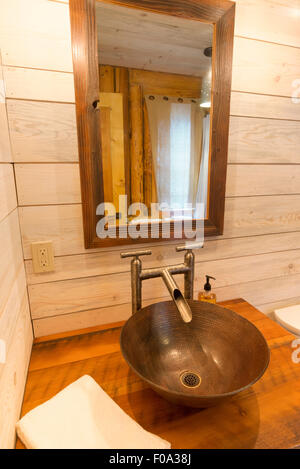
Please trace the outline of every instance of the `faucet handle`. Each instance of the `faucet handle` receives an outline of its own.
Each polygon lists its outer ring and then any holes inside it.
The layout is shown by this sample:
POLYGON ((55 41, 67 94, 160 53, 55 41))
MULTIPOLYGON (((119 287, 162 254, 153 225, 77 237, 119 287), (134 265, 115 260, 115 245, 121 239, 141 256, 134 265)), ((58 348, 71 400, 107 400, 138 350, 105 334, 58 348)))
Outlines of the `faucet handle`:
POLYGON ((152 254, 152 251, 150 250, 142 250, 140 251, 132 251, 124 252, 120 253, 120 257, 123 258, 133 257, 138 258, 139 256, 150 255, 152 254))
POLYGON ((200 243, 194 243, 186 244, 179 246, 176 247, 176 251, 178 252, 187 251, 193 251, 191 250, 196 249, 202 248, 204 247, 203 242, 198 242, 200 243))

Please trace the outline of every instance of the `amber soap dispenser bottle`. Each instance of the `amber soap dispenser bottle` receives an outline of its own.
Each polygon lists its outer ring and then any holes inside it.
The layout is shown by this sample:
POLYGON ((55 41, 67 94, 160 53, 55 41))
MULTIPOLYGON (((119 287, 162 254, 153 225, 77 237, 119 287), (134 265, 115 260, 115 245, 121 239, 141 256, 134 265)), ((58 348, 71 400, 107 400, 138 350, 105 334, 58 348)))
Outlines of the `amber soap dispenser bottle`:
POLYGON ((206 282, 204 286, 204 291, 200 292, 198 297, 199 301, 203 301, 211 303, 216 303, 216 294, 211 292, 211 288, 210 279, 217 280, 213 277, 208 275, 206 275, 206 282))

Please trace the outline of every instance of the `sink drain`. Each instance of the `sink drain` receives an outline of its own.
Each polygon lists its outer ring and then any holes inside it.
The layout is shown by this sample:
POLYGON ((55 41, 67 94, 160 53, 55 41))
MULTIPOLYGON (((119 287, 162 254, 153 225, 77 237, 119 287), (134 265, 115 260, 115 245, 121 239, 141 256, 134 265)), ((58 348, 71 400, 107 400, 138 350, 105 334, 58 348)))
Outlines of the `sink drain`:
POLYGON ((201 377, 197 374, 193 372, 188 371, 181 374, 180 378, 181 382, 185 387, 192 388, 198 387, 201 383, 201 377))

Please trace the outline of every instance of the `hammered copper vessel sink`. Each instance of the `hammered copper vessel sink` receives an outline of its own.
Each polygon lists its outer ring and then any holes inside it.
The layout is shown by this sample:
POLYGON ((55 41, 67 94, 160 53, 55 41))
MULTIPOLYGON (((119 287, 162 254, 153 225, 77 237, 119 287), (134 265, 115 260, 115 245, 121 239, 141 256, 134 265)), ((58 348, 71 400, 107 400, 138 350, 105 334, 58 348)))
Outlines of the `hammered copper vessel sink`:
POLYGON ((144 308, 131 316, 122 329, 121 346, 123 356, 132 369, 158 393, 171 402, 194 407, 209 407, 250 387, 264 374, 269 362, 269 350, 263 335, 252 323, 230 310, 213 304, 188 300, 193 316, 191 323, 183 322, 173 302, 169 301, 157 303, 144 308))

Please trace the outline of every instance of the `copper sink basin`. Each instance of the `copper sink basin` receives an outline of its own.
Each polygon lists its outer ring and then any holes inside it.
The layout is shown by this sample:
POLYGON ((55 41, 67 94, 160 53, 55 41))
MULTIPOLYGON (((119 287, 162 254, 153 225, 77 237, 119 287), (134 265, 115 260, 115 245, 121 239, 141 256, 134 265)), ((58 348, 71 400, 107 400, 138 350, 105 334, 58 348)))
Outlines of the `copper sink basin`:
POLYGON ((191 323, 183 322, 173 302, 167 301, 150 305, 129 318, 122 330, 120 342, 123 356, 132 369, 158 393, 171 402, 194 407, 208 407, 217 404, 225 399, 245 390, 255 383, 264 374, 269 362, 269 349, 264 337, 252 323, 230 310, 216 305, 197 301, 189 301, 193 316, 191 323))

